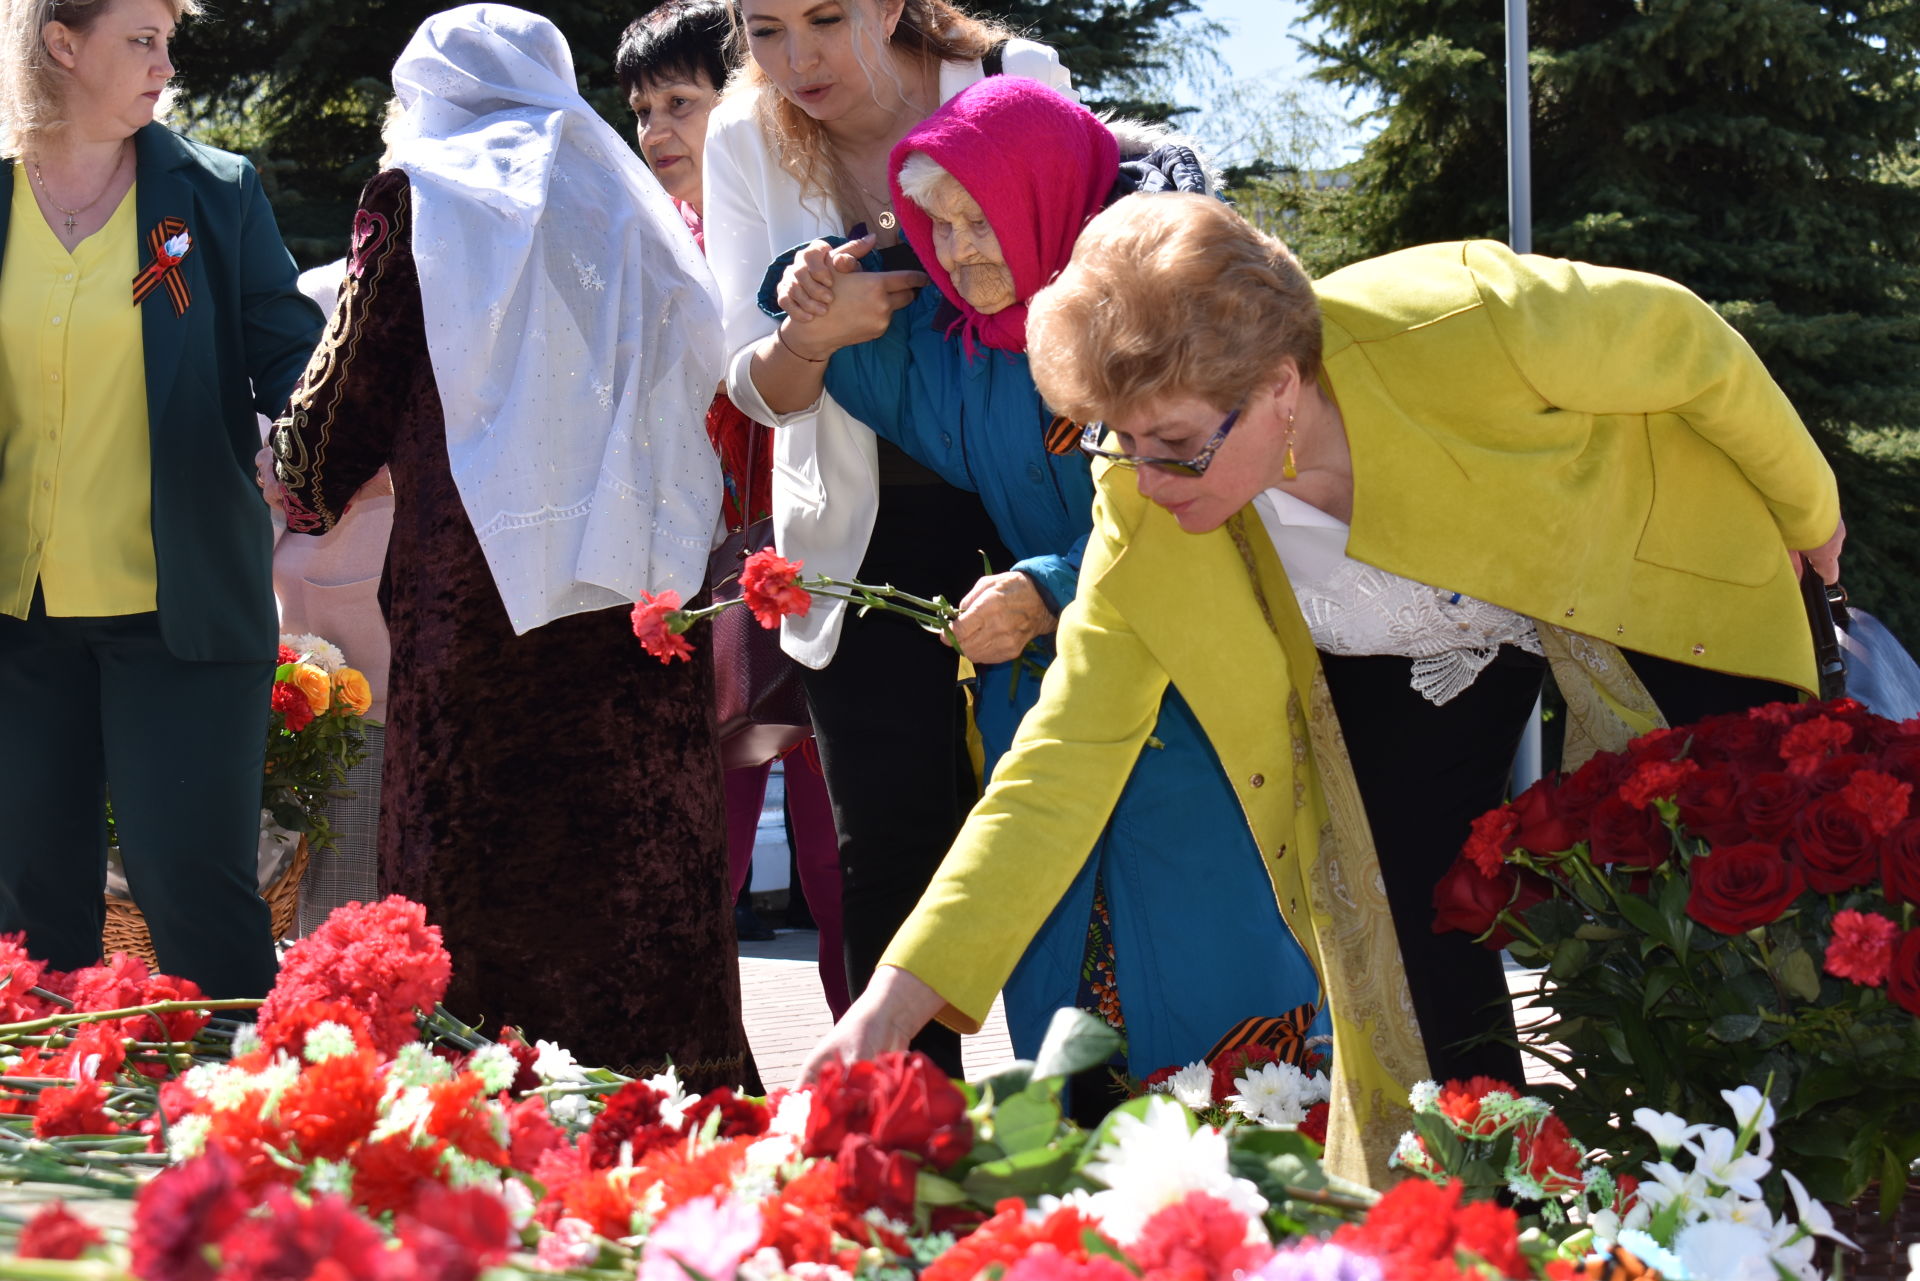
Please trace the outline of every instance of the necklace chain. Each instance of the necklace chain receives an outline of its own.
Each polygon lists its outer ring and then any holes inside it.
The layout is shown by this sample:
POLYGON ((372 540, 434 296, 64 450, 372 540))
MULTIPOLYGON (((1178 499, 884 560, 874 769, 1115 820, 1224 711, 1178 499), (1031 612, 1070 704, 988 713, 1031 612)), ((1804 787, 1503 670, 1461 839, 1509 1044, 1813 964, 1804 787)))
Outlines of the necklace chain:
POLYGON ((70 209, 60 204, 52 195, 46 183, 37 157, 30 161, 35 179, 46 199, 65 217, 62 223, 69 235, 76 229, 78 216, 98 205, 112 188, 125 161, 126 151, 124 147, 106 183, 92 200, 76 208, 70 209))

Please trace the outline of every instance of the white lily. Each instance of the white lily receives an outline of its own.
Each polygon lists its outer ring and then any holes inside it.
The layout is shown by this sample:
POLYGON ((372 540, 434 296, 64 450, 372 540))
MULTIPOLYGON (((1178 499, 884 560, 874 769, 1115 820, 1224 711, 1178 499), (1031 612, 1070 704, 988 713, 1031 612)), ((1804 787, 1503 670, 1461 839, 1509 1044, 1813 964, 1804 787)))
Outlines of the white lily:
POLYGON ((1708 1127, 1683 1146, 1696 1156, 1695 1171, 1702 1171, 1713 1181, 1748 1199, 1759 1200, 1764 1196, 1758 1182, 1771 1171, 1771 1163, 1763 1157, 1744 1153, 1738 1146, 1738 1137, 1733 1132, 1717 1127, 1708 1127))
POLYGON ((1742 1130, 1754 1123, 1761 1132, 1770 1131, 1777 1119, 1774 1107, 1764 1094, 1754 1086, 1744 1085, 1736 1089, 1720 1091, 1722 1097, 1734 1114, 1737 1127, 1742 1130))
POLYGON ((1684 1118, 1675 1114, 1640 1107, 1633 1112, 1633 1123, 1652 1138, 1664 1157, 1671 1157, 1687 1139, 1704 1127, 1690 1123, 1684 1118))

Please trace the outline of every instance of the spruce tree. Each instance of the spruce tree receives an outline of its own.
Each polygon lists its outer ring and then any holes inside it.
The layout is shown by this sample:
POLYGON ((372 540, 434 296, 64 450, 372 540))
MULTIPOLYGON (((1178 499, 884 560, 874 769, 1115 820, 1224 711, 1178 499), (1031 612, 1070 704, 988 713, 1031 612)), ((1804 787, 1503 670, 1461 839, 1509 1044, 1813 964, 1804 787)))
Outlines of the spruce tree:
MULTIPOLYGON (((1920 192, 1907 157, 1920 133, 1920 8, 1904 3, 1827 4, 1808 0, 1596 0, 1575 4, 1535 0, 1531 17, 1534 247, 1543 253, 1655 272, 1693 287, 1748 338, 1827 448, 1840 477, 1850 534, 1842 569, 1857 599, 1914 642, 1920 632, 1920 320, 1915 316, 1920 257, 1920 192)), ((1329 28, 1312 47, 1331 83, 1378 94, 1383 125, 1354 169, 1354 187, 1336 206, 1338 240, 1363 255, 1441 239, 1507 235, 1503 3, 1498 0, 1311 0, 1309 13, 1329 28)))

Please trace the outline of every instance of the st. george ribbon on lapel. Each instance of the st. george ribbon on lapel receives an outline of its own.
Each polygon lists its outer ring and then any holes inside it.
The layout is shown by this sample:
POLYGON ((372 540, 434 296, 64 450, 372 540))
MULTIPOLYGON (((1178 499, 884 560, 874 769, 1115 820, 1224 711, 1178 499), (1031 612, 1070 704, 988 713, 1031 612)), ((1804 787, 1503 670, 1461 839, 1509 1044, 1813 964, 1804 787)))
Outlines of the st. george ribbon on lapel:
POLYGON ((190 290, 178 266, 192 247, 192 238, 184 221, 176 217, 165 217, 147 234, 153 259, 133 280, 133 303, 138 306, 157 287, 164 283, 177 316, 183 314, 191 301, 190 290))

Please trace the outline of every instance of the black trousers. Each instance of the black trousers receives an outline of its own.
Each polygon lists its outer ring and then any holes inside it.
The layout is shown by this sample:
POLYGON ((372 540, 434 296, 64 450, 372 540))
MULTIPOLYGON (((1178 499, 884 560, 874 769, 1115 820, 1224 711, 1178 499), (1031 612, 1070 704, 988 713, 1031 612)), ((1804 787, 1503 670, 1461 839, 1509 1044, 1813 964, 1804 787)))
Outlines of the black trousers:
MULTIPOLYGON (((1465 842, 1474 818, 1507 800, 1509 770, 1546 669, 1545 660, 1505 646, 1491 667, 1454 700, 1436 707, 1410 686, 1410 658, 1320 655, 1371 825, 1413 999, 1435 1080, 1483 1074, 1522 1084, 1520 1054, 1498 1040, 1463 1044, 1489 1035, 1511 1039, 1515 1023, 1500 957, 1456 932, 1433 934, 1433 891, 1465 842)), ((1698 669, 1640 654, 1626 653, 1629 663, 1672 725, 1799 696, 1789 687, 1698 669)))
MULTIPOLYGON (((953 649, 898 615, 848 616, 833 661, 804 677, 839 840, 846 967, 850 990, 856 996, 864 989, 886 947, 932 878, 979 793, 965 744, 966 712, 953 649)), ((982 574, 983 551, 998 571, 1012 565, 976 495, 941 484, 882 486, 877 522, 859 577, 866 583, 888 583, 925 598, 940 593, 956 603, 982 574)), ((959 1035, 936 1023, 912 1043, 954 1077, 962 1074, 959 1035)))
POLYGON ((29 952, 63 971, 95 963, 101 957, 106 859, 104 804, 109 786, 130 888, 147 919, 161 970, 191 979, 213 998, 265 996, 277 967, 268 910, 257 891, 256 868, 266 726, 273 662, 195 662, 178 659, 165 648, 155 613, 101 618, 48 618, 38 591, 28 620, 0 617, 0 879, 0 931, 26 930, 29 952))

